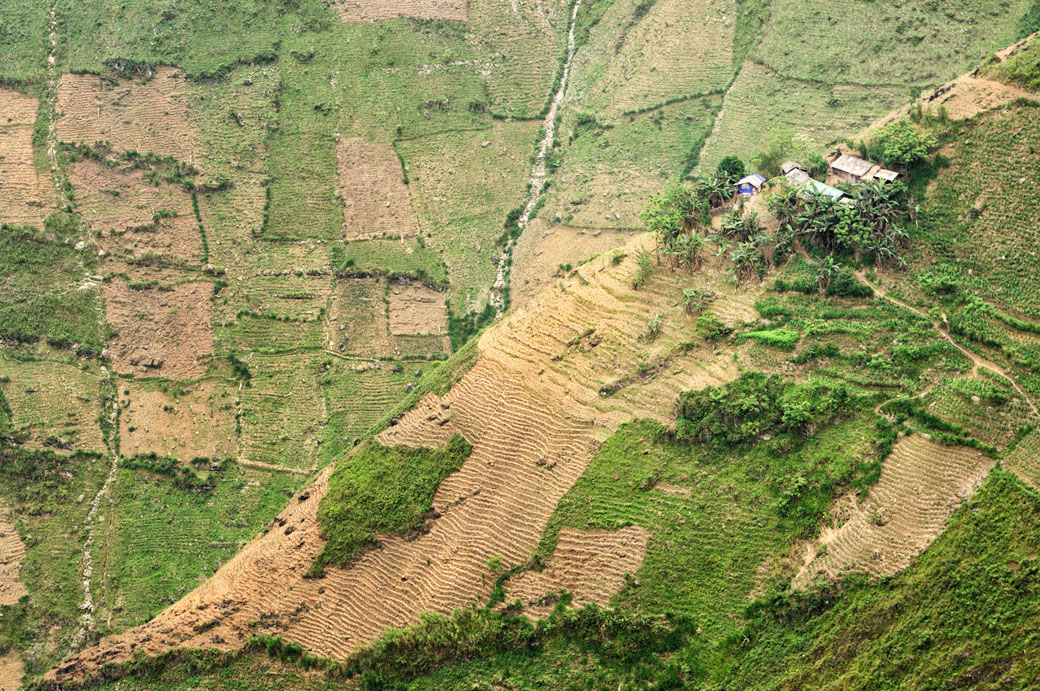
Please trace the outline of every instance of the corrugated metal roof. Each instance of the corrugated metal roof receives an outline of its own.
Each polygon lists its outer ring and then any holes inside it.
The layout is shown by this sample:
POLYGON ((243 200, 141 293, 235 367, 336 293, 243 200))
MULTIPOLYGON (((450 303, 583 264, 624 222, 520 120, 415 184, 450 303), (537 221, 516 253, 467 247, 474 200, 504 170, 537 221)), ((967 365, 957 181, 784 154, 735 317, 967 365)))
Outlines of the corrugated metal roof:
POLYGON ((898 177, 899 173, 895 171, 893 171, 886 169, 881 169, 875 173, 874 177, 882 179, 888 181, 894 181, 898 177))
POLYGON ((752 174, 746 176, 739 180, 738 185, 750 184, 756 187, 760 187, 766 180, 762 175, 756 174, 752 174))
POLYGON ((810 179, 806 186, 814 189, 819 193, 836 200, 840 199, 845 196, 844 192, 836 188, 814 179, 810 179))
POLYGON ((858 177, 863 176, 875 165, 869 161, 847 154, 842 154, 831 164, 831 168, 858 177))
POLYGON ((782 174, 786 175, 793 170, 800 169, 801 167, 798 163, 791 161, 787 161, 782 164, 781 169, 782 174))

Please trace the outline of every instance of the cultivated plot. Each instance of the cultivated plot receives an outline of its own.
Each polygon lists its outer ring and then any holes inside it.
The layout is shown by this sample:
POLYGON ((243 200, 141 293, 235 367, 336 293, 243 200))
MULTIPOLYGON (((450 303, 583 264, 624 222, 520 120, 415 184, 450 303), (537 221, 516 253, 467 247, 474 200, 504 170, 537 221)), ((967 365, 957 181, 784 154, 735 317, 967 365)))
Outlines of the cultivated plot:
POLYGON ((376 238, 402 238, 415 236, 418 231, 418 224, 410 203, 401 163, 391 145, 371 143, 359 138, 343 138, 338 142, 336 151, 338 175, 338 189, 343 201, 344 235, 347 241, 364 240, 376 238))
POLYGON ((9 89, 0 88, 0 222, 12 225, 33 225, 42 228, 44 218, 54 211, 54 194, 49 175, 45 168, 38 167, 35 162, 32 138, 37 115, 38 100, 9 89))
POLYGON ((160 256, 173 261, 179 260, 201 262, 203 255, 202 237, 189 194, 179 187, 165 183, 149 184, 141 171, 123 171, 93 160, 83 160, 68 166, 68 178, 73 187, 78 210, 90 227, 98 245, 109 255, 125 258, 133 258, 148 254, 160 256))
POLYGON ((0 359, 0 372, 4 380, 0 387, 11 413, 11 426, 14 436, 25 437, 24 444, 30 448, 51 448, 58 450, 104 451, 105 447, 98 419, 101 412, 102 401, 100 380, 95 373, 84 371, 73 365, 42 360, 25 362, 0 359))
POLYGON ((413 17, 425 19, 440 19, 465 21, 467 17, 467 0, 336 0, 334 6, 343 21, 357 21, 370 22, 403 17, 413 17))
POLYGON ((122 278, 114 278, 103 285, 107 320, 114 332, 109 344, 109 354, 116 372, 120 373, 181 379, 192 379, 205 374, 205 364, 201 359, 213 352, 213 333, 211 327, 211 305, 212 283, 193 281, 162 288, 134 289, 122 278))
POLYGON ((199 457, 220 458, 237 455, 237 446, 235 416, 237 411, 238 389, 218 380, 204 380, 185 385, 169 385, 165 383, 129 381, 120 383, 119 402, 121 407, 120 420, 120 450, 123 455, 130 456, 155 453, 160 456, 171 456, 185 463, 199 457))
POLYGON ((58 138, 62 141, 93 146, 97 142, 107 142, 115 151, 133 151, 171 157, 194 164, 197 148, 195 133, 188 120, 188 101, 183 71, 161 65, 143 77, 117 81, 89 74, 64 74, 59 82, 56 125, 58 138))

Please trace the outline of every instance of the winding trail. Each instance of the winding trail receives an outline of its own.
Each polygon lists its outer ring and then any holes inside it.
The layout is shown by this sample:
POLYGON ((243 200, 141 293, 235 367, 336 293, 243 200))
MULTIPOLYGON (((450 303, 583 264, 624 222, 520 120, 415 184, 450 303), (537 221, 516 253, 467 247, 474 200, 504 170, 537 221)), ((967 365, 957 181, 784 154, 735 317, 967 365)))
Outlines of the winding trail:
MULTIPOLYGON (((94 553, 99 515, 116 476, 120 459, 116 431, 118 427, 119 410, 116 401, 116 386, 109 369, 102 364, 100 368, 101 378, 102 414, 107 421, 107 428, 101 430, 110 461, 104 482, 91 501, 84 523, 87 533, 81 558, 80 573, 83 590, 83 598, 79 607, 82 613, 80 627, 70 645, 71 653, 81 649, 95 627, 95 606, 92 587, 94 572, 94 553)), ((55 0, 50 10, 48 24, 47 84, 45 97, 49 118, 47 133, 47 155, 59 208, 72 208, 73 200, 68 196, 57 154, 58 140, 56 129, 58 76, 56 64, 57 36, 58 25, 56 15, 59 0, 55 0)), ((99 334, 105 335, 106 325, 103 297, 97 283, 99 279, 91 273, 80 254, 80 264, 85 278, 79 289, 96 289, 99 334)), ((81 219, 78 224, 79 240, 75 248, 84 251, 91 246, 89 228, 81 219)))
MULTIPOLYGON (((536 206, 545 188, 547 176, 547 157, 552 148, 555 137, 556 119, 567 89, 570 71, 575 52, 575 29, 577 15, 583 0, 575 0, 569 24, 568 33, 567 54, 559 86, 553 97, 549 110, 543 122, 543 128, 545 135, 540 143, 538 153, 533 164, 530 179, 530 193, 526 204, 518 222, 520 234, 525 229, 536 206)), ((496 309, 496 319, 501 318, 505 306, 504 293, 507 286, 511 255, 515 238, 509 237, 499 260, 496 279, 490 300, 496 309)))
POLYGON ((1004 368, 957 343, 941 325, 946 321, 944 314, 942 322, 932 320, 928 315, 913 307, 889 295, 881 286, 872 284, 866 277, 862 270, 855 270, 855 275, 860 282, 869 287, 884 300, 901 308, 909 311, 929 321, 935 330, 951 345, 971 360, 973 364, 971 375, 977 378, 980 368, 1006 380, 1029 406, 1033 413, 1034 417, 1040 417, 1040 412, 1032 399, 1008 373, 1004 368))

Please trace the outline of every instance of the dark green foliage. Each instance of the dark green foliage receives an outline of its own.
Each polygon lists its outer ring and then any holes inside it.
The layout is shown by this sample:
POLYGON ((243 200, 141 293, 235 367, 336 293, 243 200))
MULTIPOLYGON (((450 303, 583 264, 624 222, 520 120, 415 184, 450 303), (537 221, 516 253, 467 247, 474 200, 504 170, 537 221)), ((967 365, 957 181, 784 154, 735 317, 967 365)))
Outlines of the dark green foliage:
POLYGON ((448 331, 453 351, 457 351, 484 328, 493 322, 496 316, 496 308, 489 302, 479 313, 474 311, 461 316, 455 316, 449 309, 449 316, 448 331))
POLYGON ((329 480, 329 490, 319 506, 318 519, 327 542, 313 567, 319 571, 328 563, 349 564, 362 548, 378 544, 377 534, 403 535, 419 529, 430 507, 434 492, 444 478, 460 467, 471 451, 471 445, 462 437, 457 435, 442 449, 388 447, 371 440, 340 461, 329 480))
POLYGON ((681 393, 677 406, 676 434, 679 439, 719 445, 736 445, 750 443, 767 433, 793 432, 802 436, 810 436, 816 428, 851 414, 855 408, 855 401, 844 386, 822 381, 794 384, 787 382, 779 375, 768 375, 758 372, 745 372, 735 381, 728 385, 681 393))
POLYGON ((893 166, 912 167, 922 162, 938 145, 937 139, 930 131, 916 127, 909 119, 903 119, 889 124, 876 133, 868 146, 866 153, 868 157, 879 159, 887 165, 893 166))
POLYGON ((698 317, 695 324, 698 332, 704 339, 710 342, 716 342, 723 339, 732 333, 733 329, 725 325, 719 317, 713 313, 708 312, 698 317))
POLYGON ((727 180, 731 185, 746 175, 746 167, 743 161, 739 157, 732 155, 728 155, 721 160, 716 169, 716 175, 727 180))
MULTIPOLYGON (((103 345, 103 336, 99 332, 97 312, 97 287, 92 285, 82 286, 84 278, 81 262, 86 259, 69 244, 46 241, 33 228, 17 228, 5 225, 0 230, 0 269, 3 273, 4 299, 0 301, 0 338, 23 342, 34 342, 42 338, 59 347, 78 345, 81 350, 99 353, 103 345)), ((47 228, 59 232, 66 216, 58 215, 48 219, 47 228)))

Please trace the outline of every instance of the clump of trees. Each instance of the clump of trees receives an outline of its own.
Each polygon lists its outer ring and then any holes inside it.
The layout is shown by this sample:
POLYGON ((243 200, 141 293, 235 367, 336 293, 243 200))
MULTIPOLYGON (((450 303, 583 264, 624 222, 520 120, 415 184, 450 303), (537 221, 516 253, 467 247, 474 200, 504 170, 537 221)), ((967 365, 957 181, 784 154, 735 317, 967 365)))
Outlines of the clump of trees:
POLYGON ((915 126, 909 119, 901 119, 886 126, 877 133, 870 142, 862 147, 868 158, 881 160, 887 165, 911 168, 923 162, 938 145, 938 140, 932 132, 915 126))
POLYGON ((781 375, 746 371, 737 380, 726 385, 682 393, 678 401, 676 433, 678 439, 689 442, 697 442, 719 446, 732 446, 754 442, 766 434, 792 433, 797 437, 805 438, 813 436, 819 428, 851 415, 857 406, 847 387, 820 380, 811 380, 803 384, 795 384, 784 380, 781 375))
POLYGON ((788 246, 796 239, 817 247, 828 253, 850 253, 858 257, 870 257, 878 264, 900 260, 899 251, 906 244, 908 236, 903 226, 904 220, 913 218, 916 210, 910 203, 907 187, 901 182, 885 182, 873 180, 851 190, 848 202, 835 200, 811 188, 800 189, 786 188, 771 196, 768 202, 770 210, 779 220, 778 243, 788 246))

